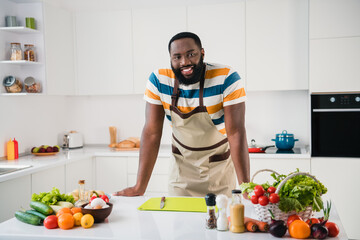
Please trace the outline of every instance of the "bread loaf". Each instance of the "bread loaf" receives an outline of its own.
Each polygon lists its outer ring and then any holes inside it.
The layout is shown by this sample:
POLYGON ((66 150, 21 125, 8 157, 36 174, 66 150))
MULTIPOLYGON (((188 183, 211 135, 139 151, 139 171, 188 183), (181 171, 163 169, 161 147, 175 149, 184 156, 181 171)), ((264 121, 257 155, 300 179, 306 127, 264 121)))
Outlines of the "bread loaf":
POLYGON ((116 147, 119 148, 135 148, 136 146, 137 145, 133 142, 128 140, 124 140, 124 141, 119 142, 116 147))
POLYGON ((135 143, 135 147, 138 148, 140 147, 140 138, 136 137, 131 137, 127 139, 125 139, 131 141, 135 143))

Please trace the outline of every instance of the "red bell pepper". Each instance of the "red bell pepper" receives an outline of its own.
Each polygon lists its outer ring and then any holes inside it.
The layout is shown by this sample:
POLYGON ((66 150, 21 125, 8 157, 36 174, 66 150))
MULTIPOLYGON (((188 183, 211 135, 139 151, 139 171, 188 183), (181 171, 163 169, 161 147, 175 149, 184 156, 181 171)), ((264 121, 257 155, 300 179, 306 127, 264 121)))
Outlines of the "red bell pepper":
POLYGON ((102 198, 107 204, 109 202, 109 198, 105 195, 100 195, 101 200, 102 198))

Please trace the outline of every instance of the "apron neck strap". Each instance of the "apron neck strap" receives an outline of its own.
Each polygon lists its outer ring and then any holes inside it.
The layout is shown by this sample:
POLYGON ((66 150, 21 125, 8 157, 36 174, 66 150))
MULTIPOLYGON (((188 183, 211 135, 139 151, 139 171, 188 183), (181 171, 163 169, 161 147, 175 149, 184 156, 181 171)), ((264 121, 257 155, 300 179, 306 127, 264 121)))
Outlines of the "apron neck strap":
MULTIPOLYGON (((177 103, 180 95, 179 82, 177 78, 175 78, 175 81, 172 96, 171 95, 172 102, 172 106, 177 107, 177 103)), ((203 72, 200 79, 199 99, 199 106, 203 106, 203 100, 204 84, 205 78, 206 66, 204 63, 204 67, 203 72)))

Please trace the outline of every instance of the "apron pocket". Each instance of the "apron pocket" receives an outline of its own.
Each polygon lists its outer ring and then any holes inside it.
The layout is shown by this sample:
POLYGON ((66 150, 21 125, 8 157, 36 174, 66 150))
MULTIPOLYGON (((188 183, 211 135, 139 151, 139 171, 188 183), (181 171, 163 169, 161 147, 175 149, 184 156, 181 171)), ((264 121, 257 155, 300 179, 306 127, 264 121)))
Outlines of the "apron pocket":
POLYGON ((229 151, 225 151, 227 152, 221 154, 215 155, 209 157, 209 161, 210 163, 213 162, 223 161, 228 159, 230 155, 230 149, 227 150, 229 151))
POLYGON ((172 146, 172 153, 177 154, 182 156, 182 154, 178 148, 173 145, 172 146))

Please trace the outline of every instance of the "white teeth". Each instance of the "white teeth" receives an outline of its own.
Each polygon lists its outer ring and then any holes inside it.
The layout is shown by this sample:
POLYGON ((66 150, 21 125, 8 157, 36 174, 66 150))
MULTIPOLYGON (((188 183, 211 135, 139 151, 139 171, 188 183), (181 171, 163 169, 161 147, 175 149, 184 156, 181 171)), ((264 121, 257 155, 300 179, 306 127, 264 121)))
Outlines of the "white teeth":
POLYGON ((188 72, 192 70, 192 67, 190 67, 188 68, 181 69, 183 70, 181 71, 188 72))

